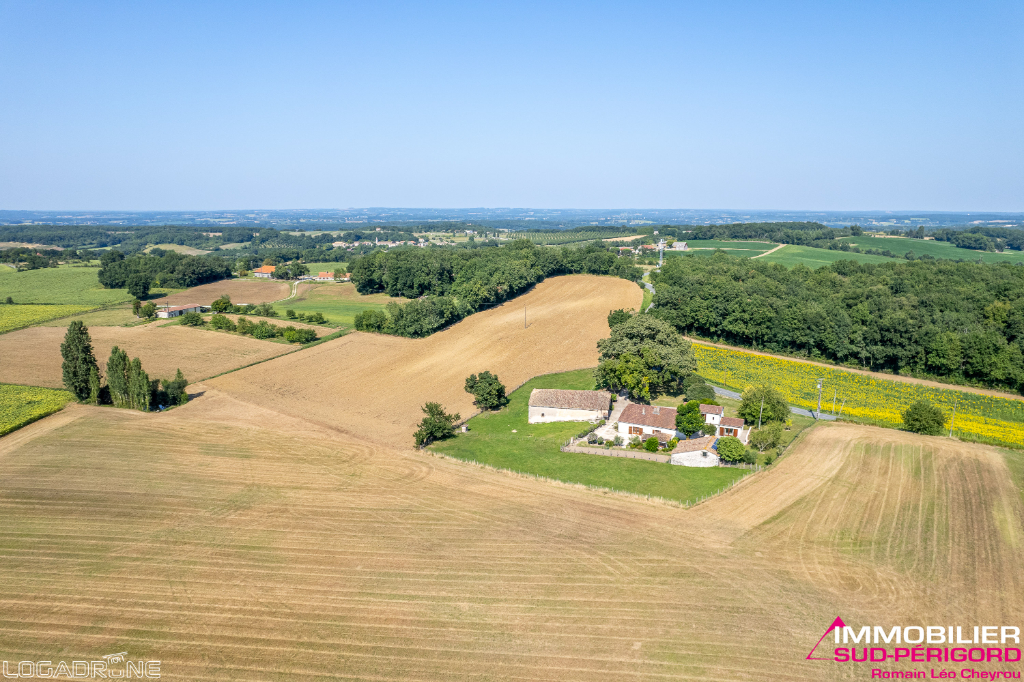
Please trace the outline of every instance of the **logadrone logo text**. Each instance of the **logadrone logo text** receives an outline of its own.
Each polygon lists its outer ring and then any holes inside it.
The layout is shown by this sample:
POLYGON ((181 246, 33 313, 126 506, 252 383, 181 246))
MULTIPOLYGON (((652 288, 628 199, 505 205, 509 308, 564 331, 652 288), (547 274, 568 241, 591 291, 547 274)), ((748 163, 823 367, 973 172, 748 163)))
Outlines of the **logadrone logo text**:
POLYGON ((55 664, 51 661, 22 661, 16 662, 2 661, 2 678, 16 679, 157 679, 161 677, 159 660, 127 660, 127 651, 103 656, 101 660, 88 661, 78 660, 69 662, 59 661, 55 664))

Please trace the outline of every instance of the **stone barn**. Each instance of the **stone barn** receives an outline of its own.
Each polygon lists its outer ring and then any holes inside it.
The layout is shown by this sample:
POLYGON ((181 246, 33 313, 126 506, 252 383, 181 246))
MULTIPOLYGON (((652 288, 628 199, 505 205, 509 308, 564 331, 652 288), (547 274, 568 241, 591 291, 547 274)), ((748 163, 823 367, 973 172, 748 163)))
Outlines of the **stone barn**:
POLYGON ((567 421, 596 421, 609 418, 611 406, 611 393, 604 391, 546 389, 534 389, 530 395, 528 406, 528 423, 541 423, 567 421))

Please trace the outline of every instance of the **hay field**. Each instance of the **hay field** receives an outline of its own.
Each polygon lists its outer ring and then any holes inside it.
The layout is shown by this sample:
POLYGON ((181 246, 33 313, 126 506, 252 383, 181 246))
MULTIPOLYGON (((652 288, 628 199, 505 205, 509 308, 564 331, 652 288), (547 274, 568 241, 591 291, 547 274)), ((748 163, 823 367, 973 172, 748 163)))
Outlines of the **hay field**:
MULTIPOLYGON (((258 340, 247 337, 179 326, 160 327, 167 321, 160 321, 136 327, 89 327, 95 353, 102 372, 113 345, 117 345, 133 357, 139 357, 151 378, 172 378, 179 367, 191 382, 255 362, 275 357, 294 350, 295 346, 258 340)), ((60 346, 66 332, 66 327, 34 327, 0 335, 0 382, 57 388, 63 388, 62 379, 60 346)))
POLYGON ((1021 496, 997 450, 848 424, 818 427, 778 465, 712 502, 687 510, 497 473, 474 465, 371 445, 199 385, 204 395, 164 415, 76 406, 0 440, 0 545, 0 660, 95 658, 114 651, 159 660, 166 679, 527 680, 789 680, 866 679, 866 668, 803 660, 808 650, 838 613, 849 623, 888 622, 1014 622, 1021 612, 1021 496))
POLYGON ((213 380, 210 385, 256 404, 317 421, 365 439, 398 447, 411 447, 414 428, 422 416, 420 408, 426 401, 437 401, 466 418, 475 412, 471 395, 463 391, 466 376, 485 370, 494 371, 510 390, 538 374, 597 366, 596 340, 608 336, 607 313, 614 308, 638 308, 642 295, 639 286, 618 278, 583 275, 549 278, 526 294, 493 309, 472 315, 450 328, 420 340, 356 332, 297 354, 213 380), (524 329, 524 304, 528 326, 524 329))
POLYGON ((287 297, 290 292, 290 283, 270 280, 250 279, 229 279, 198 286, 155 300, 158 305, 183 305, 191 303, 208 306, 215 300, 223 295, 228 294, 234 304, 256 304, 275 301, 287 297))

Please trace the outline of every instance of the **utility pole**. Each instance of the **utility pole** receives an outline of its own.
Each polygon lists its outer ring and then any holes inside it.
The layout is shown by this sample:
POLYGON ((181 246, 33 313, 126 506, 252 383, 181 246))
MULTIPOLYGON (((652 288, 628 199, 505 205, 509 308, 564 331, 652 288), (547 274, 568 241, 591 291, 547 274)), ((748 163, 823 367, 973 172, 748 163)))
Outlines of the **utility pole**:
POLYGON ((837 388, 835 388, 834 391, 833 403, 832 414, 835 415, 835 405, 837 394, 837 388))
POLYGON ((758 430, 762 429, 761 428, 761 420, 763 413, 763 409, 764 397, 762 396, 760 411, 759 410, 758 430))
POLYGON ((820 419, 821 409, 821 402, 823 379, 821 378, 817 379, 818 397, 818 403, 817 412, 815 416, 816 419, 820 419))
POLYGON ((845 405, 845 398, 841 405, 840 409, 839 414, 837 417, 837 419, 841 418, 841 416, 843 409, 845 405))
POLYGON ((956 408, 958 404, 958 395, 957 397, 954 406, 951 420, 950 424, 949 437, 952 438, 953 430, 955 419, 956 408))

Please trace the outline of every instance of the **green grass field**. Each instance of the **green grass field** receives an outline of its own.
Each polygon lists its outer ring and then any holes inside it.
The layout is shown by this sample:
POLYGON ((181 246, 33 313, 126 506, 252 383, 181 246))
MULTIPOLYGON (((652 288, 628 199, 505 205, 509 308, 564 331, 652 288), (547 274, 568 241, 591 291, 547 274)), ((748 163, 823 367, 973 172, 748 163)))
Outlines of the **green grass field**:
POLYGON ((359 295, 352 283, 323 282, 318 284, 310 291, 297 298, 275 303, 274 308, 280 313, 283 320, 286 309, 291 309, 297 312, 308 313, 319 312, 323 314, 330 324, 351 327, 354 323, 354 316, 366 309, 382 309, 390 302, 405 303, 406 299, 400 297, 392 298, 384 294, 359 295))
POLYGON ((74 396, 68 391, 37 387, 6 384, 0 384, 0 436, 33 422, 61 409, 69 402, 74 401, 74 396))
POLYGON ((746 474, 747 470, 731 468, 691 468, 646 461, 559 451, 562 442, 586 429, 586 424, 578 422, 527 424, 529 393, 536 388, 594 389, 593 369, 586 369, 534 378, 510 395, 510 405, 497 412, 481 414, 468 421, 470 432, 433 445, 431 449, 450 456, 523 473, 538 475, 567 482, 596 486, 643 495, 651 495, 686 503, 714 493, 746 474))
POLYGON ((947 242, 896 237, 879 237, 859 236, 842 239, 863 249, 888 250, 901 257, 911 250, 917 256, 930 255, 938 259, 943 259, 976 261, 980 258, 987 263, 1011 262, 1010 263, 1024 262, 1024 252, 1019 251, 991 252, 986 252, 969 249, 958 248, 947 242))
MULTIPOLYGON (((689 249, 721 249, 733 255, 740 256, 755 256, 768 251, 777 246, 777 244, 768 242, 754 241, 710 240, 685 240, 689 249)), ((687 252, 677 252, 666 249, 666 256, 673 255, 680 255, 687 252)))
POLYGON ((333 273, 336 269, 340 269, 344 272, 347 272, 346 267, 346 263, 342 262, 316 262, 312 263, 304 263, 309 269, 310 274, 314 275, 321 271, 333 273))
POLYGON ((851 260, 863 263, 878 263, 893 262, 893 259, 887 257, 861 254, 793 245, 787 245, 780 249, 759 259, 764 262, 776 263, 789 267, 802 264, 813 269, 827 265, 839 260, 851 260))
POLYGON ((93 306, 97 307, 132 300, 131 296, 124 289, 104 289, 98 282, 98 268, 89 267, 61 266, 57 268, 47 268, 18 272, 8 267, 0 267, 0 301, 10 296, 16 304, 26 303, 67 304, 93 306))

